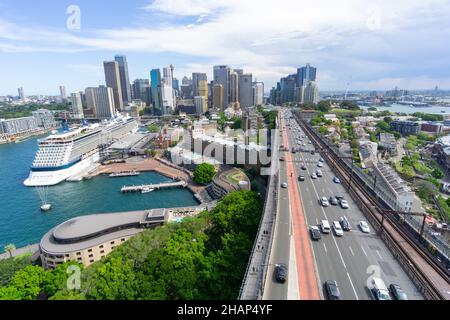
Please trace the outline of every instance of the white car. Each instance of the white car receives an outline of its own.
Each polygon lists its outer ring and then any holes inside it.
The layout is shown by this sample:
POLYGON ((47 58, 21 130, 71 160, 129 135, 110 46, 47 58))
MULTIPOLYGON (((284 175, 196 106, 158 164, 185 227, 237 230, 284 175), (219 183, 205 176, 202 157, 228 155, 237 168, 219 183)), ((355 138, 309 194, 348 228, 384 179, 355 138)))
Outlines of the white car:
POLYGON ((282 188, 287 188, 288 186, 286 182, 282 183, 282 188))
POLYGON ((360 227, 362 232, 365 233, 370 233, 370 229, 368 223, 364 221, 360 221, 359 223, 359 227, 360 227))
POLYGON ((312 179, 317 179, 317 177, 316 173, 312 173, 311 176, 312 179))
POLYGON ((319 167, 323 167, 323 163, 321 162, 320 162, 316 165, 319 167))
POLYGON ((328 199, 326 197, 322 197, 320 200, 321 205, 324 207, 328 207, 329 205, 328 199))
POLYGON ((342 228, 339 222, 337 221, 333 221, 333 229, 335 233, 336 236, 340 237, 344 235, 343 229, 342 228))
POLYGON ((346 209, 350 208, 349 207, 347 200, 344 200, 344 199, 340 201, 341 208, 346 209))

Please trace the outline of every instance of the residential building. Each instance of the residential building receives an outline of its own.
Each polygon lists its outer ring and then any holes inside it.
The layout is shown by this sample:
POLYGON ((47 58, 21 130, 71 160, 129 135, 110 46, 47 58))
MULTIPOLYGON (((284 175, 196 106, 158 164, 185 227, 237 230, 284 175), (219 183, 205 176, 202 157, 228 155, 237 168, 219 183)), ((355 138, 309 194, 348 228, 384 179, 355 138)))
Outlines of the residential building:
POLYGON ((264 83, 260 82, 254 82, 253 85, 253 104, 254 106, 263 105, 264 103, 264 83))
POLYGON ((252 74, 243 74, 239 76, 239 99, 240 107, 245 109, 250 107, 253 106, 253 87, 252 74))
POLYGON ((440 135, 443 133, 444 129, 444 125, 443 123, 433 122, 423 122, 421 123, 420 124, 420 131, 429 134, 436 135, 440 135))
POLYGON ((387 133, 380 133, 379 136, 379 145, 384 149, 388 151, 391 155, 397 154, 397 143, 395 138, 393 134, 387 133))
POLYGON ((25 100, 25 96, 23 87, 19 87, 21 88, 18 88, 18 92, 19 100, 23 101, 25 100))
POLYGON ((38 130, 38 126, 36 122, 36 118, 32 116, 28 117, 9 119, 0 119, 0 125, 1 129, 0 132, 3 132, 3 134, 12 136, 17 135, 31 133, 38 130))
POLYGON ((66 90, 65 86, 61 85, 62 86, 59 86, 60 93, 60 97, 61 101, 65 103, 68 99, 67 98, 66 90))
POLYGON ((85 92, 86 98, 87 108, 92 109, 96 118, 101 119, 108 119, 113 117, 115 113, 115 108, 114 91, 111 87, 100 86, 98 87, 92 87, 86 88, 85 92))
POLYGON ((72 107, 73 118, 77 119, 81 119, 84 118, 83 108, 81 92, 73 92, 75 93, 71 93, 71 97, 72 107))
POLYGON ((114 60, 118 63, 119 73, 120 79, 123 104, 126 105, 131 102, 132 98, 131 91, 129 76, 128 67, 126 56, 122 55, 116 55, 114 60))
POLYGON ((363 140, 364 141, 359 141, 359 155, 361 160, 361 164, 363 169, 370 168, 377 164, 378 160, 377 156, 378 152, 378 144, 374 142, 363 140))
POLYGON ((395 120, 390 123, 390 129, 396 131, 400 133, 404 136, 411 135, 417 135, 420 131, 420 124, 416 122, 408 121, 403 121, 395 120))
POLYGON ((36 125, 40 128, 47 129, 56 127, 56 124, 54 116, 52 112, 46 109, 39 109, 37 110, 32 112, 33 117, 36 119, 36 125))
POLYGON ((124 107, 122 91, 122 87, 119 69, 119 63, 116 61, 104 61, 104 68, 106 84, 106 87, 112 88, 113 92, 114 102, 114 107, 121 111, 124 110, 124 107))

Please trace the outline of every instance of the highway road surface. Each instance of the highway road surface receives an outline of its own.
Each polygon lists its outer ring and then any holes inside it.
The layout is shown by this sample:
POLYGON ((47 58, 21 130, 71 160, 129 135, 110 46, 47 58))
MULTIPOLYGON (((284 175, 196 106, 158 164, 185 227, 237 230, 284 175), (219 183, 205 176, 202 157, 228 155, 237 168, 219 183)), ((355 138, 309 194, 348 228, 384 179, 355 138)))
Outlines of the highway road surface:
MULTIPOLYGON (((359 221, 366 220, 363 214, 346 191, 342 184, 333 183, 334 174, 325 162, 323 167, 319 169, 318 164, 321 157, 318 153, 311 155, 310 151, 314 149, 308 138, 294 119, 286 119, 290 126, 284 131, 288 137, 284 143, 291 154, 291 163, 294 168, 294 179, 289 179, 289 184, 293 183, 297 184, 300 195, 299 196, 306 224, 301 226, 307 234, 309 226, 318 225, 322 219, 328 220, 331 226, 333 221, 339 221, 340 217, 346 215, 353 229, 340 237, 336 237, 333 232, 329 234, 323 234, 321 240, 313 242, 309 236, 308 241, 311 245, 317 275, 318 283, 323 284, 327 280, 336 280, 341 293, 342 299, 361 300, 371 299, 371 295, 367 286, 373 276, 381 277, 387 285, 395 283, 401 286, 410 299, 424 299, 414 285, 379 237, 375 234, 372 225, 370 234, 363 234, 358 227, 359 221), (343 209, 339 206, 322 207, 318 202, 321 197, 329 198, 333 195, 343 196, 349 202, 349 209, 343 209), (305 152, 291 153, 291 147, 300 148, 299 142, 305 143, 305 152), (310 175, 318 169, 322 171, 323 177, 312 179, 310 175), (298 175, 305 175, 305 182, 298 181, 298 175), (300 169, 304 163, 306 170, 300 169), (301 142, 302 136, 306 136, 301 142)), ((305 262, 298 260, 298 265, 305 262)), ((300 231, 294 229, 294 234, 300 231)), ((322 296, 327 296, 322 290, 322 296)), ((324 290, 322 284, 320 289, 324 290)), ((291 198, 290 203, 294 203, 291 198)), ((313 280, 313 276, 308 276, 313 280)))

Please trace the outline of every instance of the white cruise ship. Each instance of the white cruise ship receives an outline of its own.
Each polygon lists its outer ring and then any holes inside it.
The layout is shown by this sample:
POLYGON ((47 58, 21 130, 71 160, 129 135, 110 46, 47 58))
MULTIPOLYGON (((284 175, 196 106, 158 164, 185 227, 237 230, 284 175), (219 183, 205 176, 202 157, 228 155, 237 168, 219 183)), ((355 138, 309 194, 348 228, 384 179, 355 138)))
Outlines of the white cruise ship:
POLYGON ((123 137, 129 133, 137 131, 138 125, 135 120, 129 117, 120 116, 102 124, 94 124, 62 133, 53 134, 45 138, 38 141, 39 145, 29 176, 24 182, 24 186, 33 187, 55 185, 88 168, 99 161, 99 146, 105 144, 109 144, 123 137))

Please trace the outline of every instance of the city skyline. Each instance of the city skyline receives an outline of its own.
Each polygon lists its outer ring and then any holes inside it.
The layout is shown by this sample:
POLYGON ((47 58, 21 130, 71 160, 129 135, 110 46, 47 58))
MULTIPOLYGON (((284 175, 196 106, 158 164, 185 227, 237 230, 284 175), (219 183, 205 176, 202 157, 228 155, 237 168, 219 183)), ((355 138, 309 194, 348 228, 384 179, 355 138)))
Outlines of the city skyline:
POLYGON ((345 1, 338 4, 323 0, 313 4, 288 1, 277 2, 265 1, 259 6, 233 1, 212 1, 205 3, 196 0, 146 1, 134 1, 123 3, 109 3, 108 13, 101 9, 104 3, 77 2, 81 13, 80 30, 69 30, 65 24, 70 15, 65 12, 71 3, 63 1, 57 4, 44 3, 37 9, 28 1, 1 4, 2 14, 0 18, 0 69, 9 77, 0 81, 0 95, 14 94, 22 86, 28 95, 40 94, 49 95, 57 94, 59 84, 65 84, 68 93, 104 83, 102 62, 116 54, 127 55, 131 83, 135 79, 147 79, 151 69, 173 64, 175 68, 174 78, 180 79, 195 72, 207 74, 208 79, 213 79, 213 65, 226 65, 249 70, 258 81, 264 82, 266 92, 275 85, 279 78, 294 72, 299 65, 310 63, 322 70, 316 79, 322 91, 339 90, 386 90, 396 86, 411 90, 432 88, 437 85, 441 88, 450 88, 450 64, 441 58, 448 54, 449 49, 445 42, 449 23, 446 18, 448 9, 444 1, 434 0, 423 3, 419 1, 378 2, 374 7, 367 1, 345 1), (261 17, 271 12, 270 24, 261 17), (309 12, 298 20, 299 12, 309 12), (418 15, 425 18, 418 20, 414 18, 418 15))

